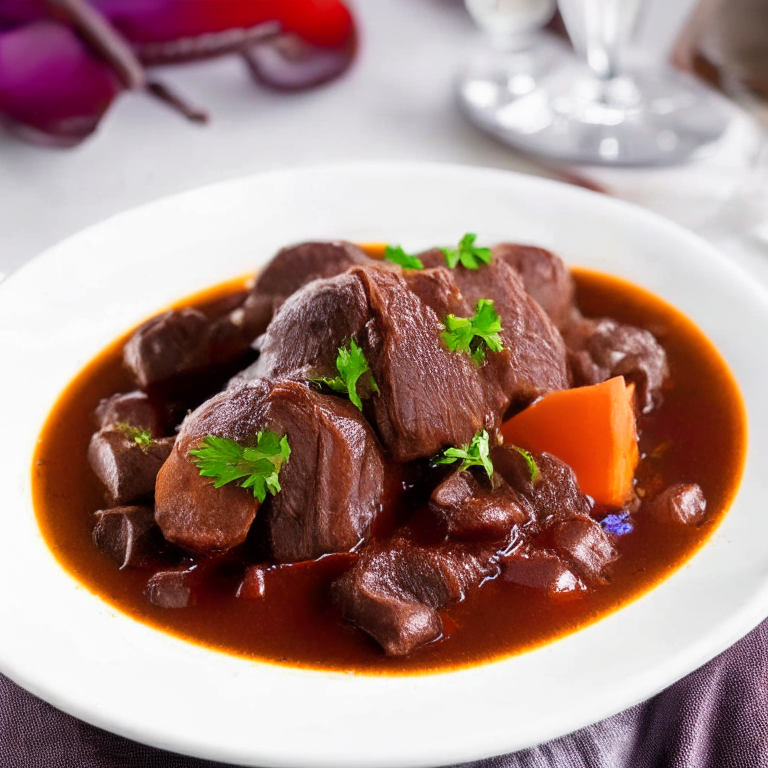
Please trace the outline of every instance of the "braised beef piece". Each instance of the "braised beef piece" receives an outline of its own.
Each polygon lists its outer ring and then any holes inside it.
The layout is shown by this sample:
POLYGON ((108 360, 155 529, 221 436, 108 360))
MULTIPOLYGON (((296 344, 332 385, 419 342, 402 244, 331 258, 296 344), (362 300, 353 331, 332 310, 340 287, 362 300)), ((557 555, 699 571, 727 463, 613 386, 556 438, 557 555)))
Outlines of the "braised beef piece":
POLYGON ((313 280, 337 276, 353 266, 370 263, 370 259, 356 244, 342 241, 328 242, 308 242, 282 249, 259 273, 253 288, 241 306, 214 323, 211 330, 211 352, 214 362, 222 362, 233 359, 241 354, 264 332, 275 313, 288 297, 313 280))
POLYGON ((343 241, 307 242, 283 248, 258 275, 253 291, 254 295, 269 296, 279 304, 303 286, 316 279, 336 276, 355 266, 369 264, 371 260, 360 247, 352 243, 343 241))
POLYGON ((535 483, 531 476, 531 469, 520 452, 509 446, 501 446, 491 449, 491 458, 495 471, 504 478, 511 488, 524 497, 533 508, 537 524, 543 528, 559 520, 588 515, 591 510, 591 504, 588 498, 581 492, 573 470, 565 463, 548 453, 531 454, 537 468, 537 475, 535 483))
POLYGON ((194 568, 185 568, 181 567, 157 572, 148 581, 145 593, 151 603, 161 608, 174 609, 185 608, 193 603, 193 590, 195 573, 194 568))
POLYGON ((464 307, 453 313, 459 316, 473 316, 479 299, 491 299, 501 320, 504 351, 488 355, 486 366, 491 377, 501 381, 504 391, 509 394, 506 410, 510 414, 526 406, 547 392, 568 388, 569 382, 564 343, 556 327, 540 306, 527 293, 518 272, 502 259, 494 258, 491 263, 472 270, 459 266, 451 270, 441 269, 456 286, 464 300, 464 307))
MULTIPOLYGON (((492 449, 491 456, 495 469, 513 489, 525 497, 534 508, 537 524, 529 529, 532 546, 551 550, 565 560, 564 568, 573 572, 590 585, 605 583, 608 567, 616 558, 618 553, 610 534, 605 531, 590 517, 591 503, 579 488, 575 475, 568 465, 548 453, 531 454, 537 468, 537 476, 534 482, 526 459, 514 448, 502 446, 492 449)), ((526 567, 539 567, 539 563, 518 563, 512 565, 516 573, 526 567)), ((546 559, 554 560, 551 552, 546 559)))
POLYGON ((136 330, 125 345, 123 353, 124 363, 132 373, 140 387, 145 388, 155 382, 200 369, 208 365, 210 360, 208 340, 209 319, 197 309, 185 308, 178 310, 170 310, 147 321, 136 330))
POLYGON ((573 278, 570 271, 560 257, 548 250, 538 247, 509 243, 501 243, 492 248, 493 259, 504 261, 520 275, 526 292, 539 304, 558 328, 563 330, 571 322, 575 306, 575 288, 573 278))
POLYGON ((701 522, 706 514, 706 500, 702 490, 698 484, 688 484, 678 483, 667 488, 653 498, 647 505, 648 512, 657 519, 667 522, 681 523, 689 525, 695 525, 701 522))
POLYGON ((121 570, 127 567, 138 567, 150 563, 160 555, 162 548, 162 538, 156 525, 152 509, 144 506, 122 506, 95 512, 96 522, 92 534, 93 540, 97 547, 119 564, 121 570))
POLYGON ((240 305, 222 312, 218 317, 209 318, 199 310, 189 308, 168 311, 149 320, 136 330, 124 348, 124 362, 142 388, 160 381, 201 370, 213 364, 227 363, 245 353, 257 337, 263 333, 277 309, 288 297, 311 280, 340 274, 351 266, 369 263, 369 259, 357 245, 345 242, 309 242, 281 250, 259 274, 253 288, 240 305))
POLYGON ((502 556, 501 560, 503 577, 506 581, 528 587, 545 590, 552 595, 579 592, 586 590, 585 585, 566 564, 560 555, 550 549, 540 548, 526 542, 510 553, 502 556))
POLYGON ((495 427, 499 422, 509 397, 499 377, 491 375, 491 367, 475 365, 468 355, 448 350, 441 338, 444 327, 434 310, 409 289, 400 271, 376 268, 358 268, 351 271, 361 279, 367 296, 371 319, 360 334, 360 341, 380 392, 370 400, 373 418, 383 442, 398 462, 433 456, 446 445, 468 444, 479 429, 495 427))
POLYGON ((564 333, 569 352, 569 361, 575 386, 596 384, 618 375, 623 375, 627 381, 635 383, 638 407, 642 413, 648 413, 660 403, 662 386, 669 372, 665 351, 649 331, 621 323, 609 318, 593 320, 583 318, 573 323, 564 333))
POLYGON ((236 593, 236 597, 250 600, 263 598, 265 595, 265 573, 267 569, 264 565, 254 565, 247 568, 239 585, 236 593))
POLYGON ((341 276, 308 284, 284 304, 260 341, 261 358, 235 382, 251 377, 333 375, 338 348, 354 336, 363 350, 380 392, 368 400, 373 420, 384 443, 396 460, 404 462, 433 455, 446 445, 467 444, 479 429, 498 426, 511 401, 525 403, 551 389, 565 388, 568 384, 564 350, 557 331, 523 291, 510 268, 505 276, 515 283, 503 312, 509 323, 508 348, 499 353, 488 353, 486 365, 476 366, 466 353, 449 352, 441 337, 444 327, 434 307, 462 316, 474 315, 448 270, 426 270, 419 276, 388 264, 353 268, 341 276))
POLYGON ((453 472, 433 491, 429 504, 431 510, 445 523, 448 536, 457 540, 504 539, 516 525, 520 526, 532 522, 535 518, 533 506, 525 497, 513 490, 501 476, 495 473, 492 484, 484 472, 478 468, 471 468, 466 470, 453 472))
MULTIPOLYGON (((570 271, 559 256, 543 248, 512 243, 499 243, 491 249, 493 258, 492 262, 504 262, 515 271, 521 280, 526 293, 538 303, 557 327, 561 329, 569 324, 575 305, 575 288, 570 271)), ((433 248, 418 255, 427 268, 446 267, 446 259, 441 249, 433 248)), ((480 266, 478 270, 468 270, 460 265, 453 269, 463 292, 462 278, 473 273, 482 274, 485 266, 480 266)), ((491 298, 486 295, 480 298, 491 298)))
POLYGON ((442 621, 437 611, 502 571, 508 581, 557 593, 578 592, 607 581, 609 565, 619 556, 612 537, 590 518, 591 502, 580 490, 572 469, 550 454, 530 454, 537 467, 535 478, 525 457, 512 447, 500 446, 490 452, 496 470, 492 483, 477 467, 452 472, 433 492, 428 507, 445 522, 447 537, 439 544, 420 544, 408 527, 390 541, 367 543, 354 566, 332 586, 333 596, 347 621, 372 636, 391 655, 401 655, 442 636, 442 621))
POLYGON ((165 539, 192 552, 203 555, 218 554, 244 542, 260 504, 251 492, 231 483, 216 489, 211 479, 201 477, 198 469, 187 454, 188 449, 197 446, 186 441, 176 446, 158 473, 155 494, 155 517, 165 539))
MULTIPOLYGON (((503 263, 511 267, 522 280, 525 290, 545 312, 562 333, 567 349, 572 386, 597 384, 619 374, 636 385, 637 401, 641 412, 647 413, 660 403, 662 386, 669 373, 665 352, 651 332, 607 318, 589 319, 582 317, 576 305, 574 282, 570 271, 558 256, 544 249, 503 242, 492 249, 493 259, 491 264, 472 271, 460 266, 451 271, 465 299, 475 302, 477 298, 492 298, 503 320, 505 315, 498 307, 504 304, 503 294, 510 286, 510 281, 491 277, 503 263)), ((419 255, 427 268, 445 266, 445 257, 440 249, 433 249, 419 255)), ((506 320, 505 328, 513 326, 506 320)))
POLYGON ((216 395, 184 420, 175 449, 158 477, 156 496, 156 519, 167 540, 199 554, 220 553, 244 541, 260 506, 251 491, 231 483, 214 490, 211 480, 200 476, 188 453, 208 434, 226 438, 245 444, 254 443, 258 431, 267 429, 281 436, 287 435, 291 450, 290 458, 281 468, 279 478, 282 490, 265 503, 266 529, 272 556, 281 563, 313 559, 327 553, 347 551, 364 539, 380 506, 384 479, 384 461, 378 441, 360 412, 349 401, 316 392, 300 382, 259 379, 216 395))
POLYGON ((429 547, 420 546, 401 536, 386 543, 373 542, 365 547, 355 565, 331 586, 332 596, 347 621, 367 633, 377 641, 388 655, 404 655, 425 644, 440 638, 444 627, 438 610, 455 601, 463 599, 468 590, 475 587, 499 570, 494 546, 475 547, 454 543, 429 547))
POLYGON ((122 424, 150 432, 153 438, 162 436, 162 419, 157 409, 145 393, 138 391, 117 394, 101 400, 95 411, 95 419, 99 429, 111 428, 122 424))
POLYGON ((313 281, 294 294, 283 304, 266 332, 257 342, 260 355, 257 361, 233 380, 234 385, 257 378, 309 375, 314 374, 332 377, 336 375, 335 363, 339 347, 361 331, 369 317, 368 303, 362 283, 354 274, 344 274, 333 278, 313 281))
POLYGON ((589 584, 593 585, 607 583, 607 568, 618 556, 618 551, 611 536, 598 523, 588 516, 581 516, 555 522, 549 532, 554 549, 563 556, 574 571, 589 584))
POLYGON ((88 460, 93 471, 104 485, 111 500, 117 505, 129 504, 148 496, 154 492, 156 478, 161 467, 171 452, 175 438, 165 438, 155 439, 147 446, 137 443, 124 429, 103 429, 92 436, 88 450, 88 460))

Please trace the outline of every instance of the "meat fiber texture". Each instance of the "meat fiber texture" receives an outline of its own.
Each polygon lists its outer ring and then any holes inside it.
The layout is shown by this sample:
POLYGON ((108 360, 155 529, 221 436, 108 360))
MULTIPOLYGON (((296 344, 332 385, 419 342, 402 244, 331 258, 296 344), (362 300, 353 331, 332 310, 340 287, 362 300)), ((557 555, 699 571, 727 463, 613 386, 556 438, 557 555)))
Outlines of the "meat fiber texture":
POLYGON ((292 453, 279 472, 281 491, 262 506, 271 554, 279 563, 313 559, 328 553, 348 551, 368 535, 370 525, 381 504, 384 479, 384 460, 379 442, 360 412, 350 403, 338 397, 321 394, 296 381, 257 380, 218 394, 185 419, 174 450, 157 478, 155 517, 166 539, 198 554, 213 554, 225 551, 244 541, 260 506, 251 491, 230 483, 215 490, 212 480, 201 476, 189 453, 208 434, 251 444, 262 429, 287 437, 292 453))
POLYGON ((93 435, 89 444, 88 453, 89 464, 106 489, 109 501, 116 505, 130 504, 150 496, 154 491, 157 474, 171 452, 174 441, 173 437, 155 439, 147 446, 139 445, 122 430, 109 428, 101 430, 93 435))
MULTIPOLYGON (((510 283, 499 274, 499 279, 489 279, 494 270, 503 273, 502 263, 516 272, 529 296, 549 317, 562 334, 568 350, 568 360, 573 386, 580 386, 600 383, 617 375, 623 375, 629 382, 635 382, 639 409, 646 414, 660 404, 662 387, 669 373, 665 352, 651 332, 608 318, 584 318, 577 307, 574 281, 570 271, 560 257, 548 250, 532 246, 502 242, 493 248, 493 269, 468 270, 461 265, 452 271, 459 287, 467 299, 491 298, 499 304, 510 283)), ((426 267, 445 265, 445 257, 440 249, 432 249, 419 255, 426 267)))
POLYGON ((369 399, 366 411, 394 460, 403 462, 434 455, 445 446, 467 444, 479 429, 496 429, 512 403, 521 406, 550 391, 569 386, 562 337, 540 308, 526 295, 516 274, 503 264, 486 272, 487 294, 498 297, 496 306, 502 321, 505 349, 498 353, 488 353, 485 364, 477 366, 465 353, 449 352, 441 338, 446 313, 469 318, 475 312, 474 304, 466 300, 449 270, 437 269, 414 273, 389 264, 354 267, 338 277, 311 282, 286 301, 259 342, 261 356, 252 367, 237 377, 237 382, 250 378, 284 376, 299 378, 335 374, 334 365, 339 348, 354 338, 363 350, 380 393, 369 399), (491 283, 506 282, 509 287, 491 289, 491 283))
POLYGON ((355 244, 340 242, 310 242, 282 249, 259 274, 253 288, 240 305, 217 317, 209 318, 198 310, 190 308, 170 310, 147 321, 134 332, 124 348, 124 361, 140 387, 145 388, 157 382, 202 370, 209 365, 230 362, 245 353, 257 337, 263 333, 277 308, 295 291, 316 278, 336 275, 355 265, 369 263, 371 259, 355 244))
POLYGON ((498 447, 491 454, 498 469, 491 480, 476 468, 455 471, 434 490, 429 507, 446 522, 447 536, 443 543, 427 545, 416 542, 404 533, 387 542, 372 542, 364 547, 355 565, 331 586, 333 598, 345 619, 374 638, 389 655, 403 655, 442 636, 443 626, 439 610, 463 598, 485 580, 502 574, 506 580, 554 594, 578 591, 606 582, 609 567, 619 554, 611 537, 589 516, 590 502, 581 492, 570 468, 549 454, 533 455, 539 469, 535 482, 525 459, 513 448, 498 447))

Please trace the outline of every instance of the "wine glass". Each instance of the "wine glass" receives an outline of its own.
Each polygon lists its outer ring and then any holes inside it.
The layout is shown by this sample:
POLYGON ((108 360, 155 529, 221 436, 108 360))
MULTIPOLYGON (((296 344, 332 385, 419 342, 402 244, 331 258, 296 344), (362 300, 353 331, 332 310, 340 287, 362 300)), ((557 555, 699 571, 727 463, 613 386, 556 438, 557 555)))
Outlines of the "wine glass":
POLYGON ((466 0, 467 9, 486 31, 491 41, 486 58, 473 60, 458 77, 458 99, 463 110, 474 123, 521 150, 552 159, 577 163, 642 166, 671 164, 686 161, 721 136, 729 121, 728 111, 719 96, 693 78, 647 56, 645 62, 629 64, 625 55, 642 27, 643 17, 663 11, 670 23, 681 27, 696 0, 558 0, 558 7, 576 53, 569 52, 550 39, 544 44, 531 45, 532 33, 523 34, 508 20, 515 15, 522 19, 521 8, 543 0, 466 0), (499 41, 506 36, 510 51, 518 50, 521 39, 529 43, 521 69, 499 41))

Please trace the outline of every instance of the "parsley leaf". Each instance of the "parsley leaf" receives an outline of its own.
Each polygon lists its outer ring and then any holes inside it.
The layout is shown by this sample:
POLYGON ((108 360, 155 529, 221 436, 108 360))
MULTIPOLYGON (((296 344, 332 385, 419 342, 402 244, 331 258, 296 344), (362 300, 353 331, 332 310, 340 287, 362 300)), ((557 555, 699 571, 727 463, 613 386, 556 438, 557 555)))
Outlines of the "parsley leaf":
POLYGON ((493 465, 489 457, 490 447, 489 433, 484 429, 477 432, 470 444, 457 448, 453 447, 445 449, 442 454, 433 460, 433 464, 452 464, 461 458, 460 472, 471 466, 483 466, 491 480, 493 475, 493 465))
POLYGON ((531 453, 525 449, 515 446, 509 446, 514 450, 518 452, 524 459, 529 469, 532 483, 535 484, 539 478, 539 469, 531 453))
POLYGON ((394 246, 386 245, 385 250, 385 260, 399 265, 405 268, 412 269, 424 269, 424 264, 419 258, 413 255, 406 253, 400 245, 394 246))
POLYGON ((271 431, 266 430, 258 433, 255 447, 246 446, 229 439, 208 435, 201 440, 200 447, 189 451, 202 477, 215 478, 214 487, 219 488, 228 483, 238 480, 243 480, 239 485, 244 488, 250 488, 260 503, 264 502, 267 492, 276 495, 281 489, 278 477, 282 464, 288 460, 291 452, 287 436, 280 437, 271 431))
POLYGON ((132 441, 144 450, 150 447, 152 440, 151 431, 133 426, 127 423, 120 423, 115 427, 120 431, 124 433, 128 439, 132 441))
POLYGON ((482 299, 478 301, 476 314, 471 318, 458 318, 451 314, 447 315, 444 326, 446 329, 441 335, 449 350, 462 352, 470 355, 475 363, 479 365, 485 360, 485 347, 497 353, 503 349, 502 339, 499 334, 502 329, 500 318, 496 312, 492 300, 482 299))
POLYGON ((478 247, 474 245, 477 235, 473 233, 466 233, 461 239, 457 249, 452 249, 442 248, 447 263, 450 268, 455 268, 460 262, 466 269, 475 270, 479 269, 481 263, 488 264, 492 261, 492 254, 490 249, 478 247))
MULTIPOLYGON (((363 352, 353 339, 350 339, 348 346, 339 347, 336 367, 340 375, 332 379, 323 377, 312 380, 322 383, 335 392, 348 394, 350 401, 362 412, 362 401, 357 392, 357 382, 364 373, 370 370, 363 352)), ((370 386, 375 393, 379 392, 377 384, 370 373, 370 386)))

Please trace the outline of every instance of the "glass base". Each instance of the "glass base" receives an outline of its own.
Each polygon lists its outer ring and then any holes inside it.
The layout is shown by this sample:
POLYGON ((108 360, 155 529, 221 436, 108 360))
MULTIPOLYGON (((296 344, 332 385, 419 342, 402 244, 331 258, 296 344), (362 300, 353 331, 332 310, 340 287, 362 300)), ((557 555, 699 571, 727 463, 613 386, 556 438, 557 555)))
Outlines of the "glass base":
POLYGON ((546 39, 529 50, 505 53, 489 52, 476 57, 459 76, 457 90, 459 105, 472 122, 514 147, 525 152, 572 163, 634 166, 667 165, 686 161, 723 134, 730 120, 725 106, 718 96, 693 78, 675 71, 636 72, 605 81, 598 79, 586 65, 552 41, 546 39))

